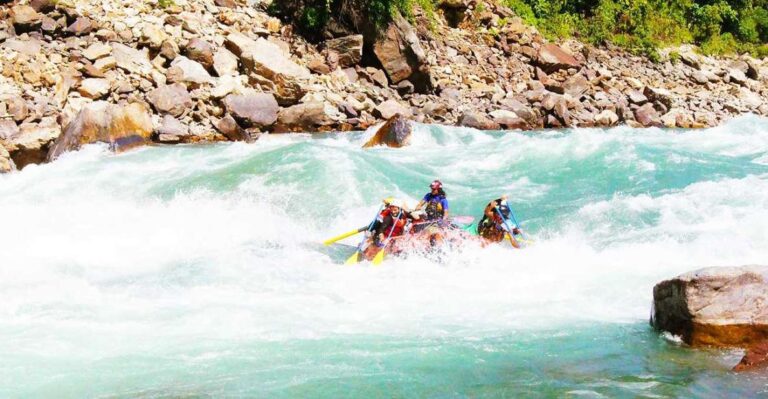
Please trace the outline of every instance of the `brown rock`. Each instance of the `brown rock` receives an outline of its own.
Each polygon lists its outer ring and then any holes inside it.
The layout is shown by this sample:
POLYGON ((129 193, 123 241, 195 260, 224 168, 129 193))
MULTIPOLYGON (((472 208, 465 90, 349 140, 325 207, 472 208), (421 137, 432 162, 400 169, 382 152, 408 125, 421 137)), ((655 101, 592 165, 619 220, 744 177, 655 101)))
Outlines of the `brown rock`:
POLYGON ((179 54, 180 49, 179 49, 178 45, 175 41, 171 40, 165 40, 160 47, 160 55, 164 57, 164 58, 168 60, 172 60, 176 58, 179 54))
POLYGON ((45 13, 49 12, 55 9, 56 4, 56 0, 30 0, 29 4, 35 11, 45 13))
POLYGON ((234 0, 215 0, 214 2, 218 7, 231 8, 236 8, 238 5, 236 1, 234 0))
POLYGON ((748 348, 745 354, 741 360, 733 369, 735 371, 746 371, 763 368, 768 364, 768 341, 755 344, 748 348))
POLYGON ((558 46, 552 43, 548 43, 542 45, 539 49, 536 59, 537 64, 545 71, 548 73, 552 73, 558 70, 572 68, 580 69, 582 65, 575 57, 568 53, 558 46))
POLYGON ((338 67, 345 68, 356 65, 361 61, 363 52, 363 35, 352 35, 331 40, 327 40, 324 44, 326 51, 334 53, 338 55, 337 60, 338 67))
POLYGON ((618 115, 614 112, 610 110, 604 110, 595 116, 594 120, 596 125, 601 126, 612 126, 616 124, 619 119, 618 115))
POLYGON ((407 79, 413 83, 417 92, 424 93, 432 90, 428 59, 414 28, 402 16, 397 15, 388 26, 383 35, 378 38, 374 44, 374 53, 382 65, 392 83, 395 84, 407 79))
POLYGON ((192 108, 194 104, 190 95, 185 86, 179 82, 171 85, 161 86, 147 94, 147 99, 152 105, 158 113, 166 113, 176 117, 180 116, 186 111, 192 108))
POLYGON ((694 346, 740 347, 747 348, 768 341, 768 267, 760 266, 746 266, 742 267, 715 267, 702 269, 684 274, 656 285, 653 291, 654 302, 651 323, 656 329, 666 331, 681 337, 688 344, 694 346))
POLYGON ((322 102, 316 101, 292 106, 287 108, 281 109, 278 115, 277 123, 275 131, 286 131, 301 132, 316 131, 319 127, 333 124, 335 122, 331 115, 335 114, 336 109, 322 102))
POLYGON ((500 130, 500 125, 494 121, 484 114, 478 112, 472 111, 468 111, 463 113, 459 119, 458 125, 461 126, 468 127, 480 130, 500 130))
POLYGON ((156 131, 156 137, 157 141, 165 143, 177 143, 183 141, 189 137, 189 128, 171 115, 165 115, 162 120, 160 125, 156 131))
POLYGON ((231 141, 250 141, 250 135, 247 134, 244 129, 242 129, 231 115, 227 114, 224 118, 220 119, 215 125, 218 130, 231 141))
POLYGON ((7 150, 0 144, 0 174, 5 173, 11 172, 16 170, 16 167, 7 150))
POLYGON ((19 33, 33 30, 40 26, 42 20, 42 16, 30 6, 24 5, 17 5, 11 8, 12 20, 14 27, 19 33))
POLYGON ((90 19, 86 17, 78 17, 71 25, 67 27, 66 31, 77 36, 86 35, 90 33, 96 29, 96 24, 90 19))
POLYGON ((190 40, 185 48, 185 55, 190 59, 199 63, 204 67, 208 69, 212 68, 214 63, 213 56, 213 48, 209 42, 199 38, 194 38, 190 40))
POLYGON ((110 144, 113 149, 121 151, 147 143, 151 137, 153 129, 149 110, 142 103, 132 103, 125 106, 114 105, 103 101, 98 101, 85 106, 78 114, 74 121, 69 124, 62 135, 56 140, 48 154, 48 161, 54 160, 64 152, 79 149, 82 145, 97 142, 105 142, 110 144))
POLYGON ((529 128, 528 123, 523 119, 513 112, 506 110, 495 110, 489 114, 494 121, 506 129, 519 129, 524 130, 529 128))
POLYGON ((6 100, 7 107, 7 111, 12 117, 14 121, 19 122, 23 121, 28 117, 29 113, 29 109, 25 101, 21 98, 17 97, 14 97, 6 100))
POLYGON ((673 96, 671 92, 665 89, 648 87, 648 86, 644 88, 643 93, 649 100, 653 102, 662 104, 669 109, 673 107, 673 96))
POLYGON ((30 164, 39 164, 44 162, 49 149, 53 142, 61 134, 61 129, 57 123, 51 119, 38 123, 27 123, 20 126, 19 134, 12 139, 8 141, 7 148, 14 163, 19 170, 30 164))
POLYGON ((379 104, 374 110, 373 114, 377 117, 383 119, 389 120, 396 115, 400 115, 406 117, 411 117, 412 115, 410 108, 404 106, 395 100, 389 100, 379 104))
POLYGON ((98 99, 103 97, 107 95, 110 91, 110 83, 108 80, 99 78, 89 78, 84 80, 80 83, 80 87, 78 88, 78 92, 84 97, 92 99, 98 99))
POLYGON ((293 62, 283 51, 278 45, 262 38, 255 41, 240 33, 236 32, 228 35, 225 42, 226 47, 233 53, 240 58, 243 65, 249 70, 268 79, 272 79, 277 75, 283 75, 298 79, 308 78, 310 74, 308 69, 293 62))
POLYGON ((658 112, 654 108, 652 103, 648 103, 635 110, 635 119, 644 127, 661 126, 661 121, 660 121, 658 112))
POLYGON ((374 146, 383 145, 390 147, 398 148, 409 145, 413 129, 411 123, 405 118, 400 115, 394 115, 386 121, 366 143, 362 148, 369 148, 374 146))
POLYGON ((223 102, 228 112, 238 121, 244 126, 261 128, 273 125, 277 120, 277 116, 279 108, 278 104, 275 98, 272 94, 262 93, 254 93, 250 94, 231 94, 226 97, 223 102))
POLYGON ((112 47, 106 44, 100 42, 96 42, 83 51, 83 56, 92 61, 105 57, 111 54, 112 50, 112 47))
POLYGON ((565 94, 569 94, 571 96, 575 98, 579 98, 583 94, 589 89, 590 85, 589 81, 581 74, 574 75, 564 82, 563 86, 565 94))

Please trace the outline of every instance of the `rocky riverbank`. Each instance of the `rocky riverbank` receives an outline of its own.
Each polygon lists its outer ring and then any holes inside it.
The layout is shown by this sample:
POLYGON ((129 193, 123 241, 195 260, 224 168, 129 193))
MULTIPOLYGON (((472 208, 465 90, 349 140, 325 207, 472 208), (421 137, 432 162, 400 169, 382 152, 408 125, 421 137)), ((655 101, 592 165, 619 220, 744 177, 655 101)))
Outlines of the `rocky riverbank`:
POLYGON ((479 129, 524 129, 627 125, 693 128, 713 126, 742 113, 768 114, 768 63, 747 56, 724 59, 699 56, 689 47, 664 52, 667 59, 658 64, 611 47, 595 48, 576 41, 550 43, 506 8, 488 1, 480 8, 474 0, 445 2, 433 20, 417 12, 412 23, 398 16, 378 35, 345 31, 316 44, 301 38, 289 23, 268 15, 266 0, 178 0, 162 8, 156 1, 121 2, 114 0, 95 2, 32 0, 0 4, 0 172, 55 159, 59 154, 93 141, 106 141, 118 149, 150 143, 181 143, 233 140, 254 141, 263 133, 361 130, 398 114, 420 122, 468 126, 479 129))

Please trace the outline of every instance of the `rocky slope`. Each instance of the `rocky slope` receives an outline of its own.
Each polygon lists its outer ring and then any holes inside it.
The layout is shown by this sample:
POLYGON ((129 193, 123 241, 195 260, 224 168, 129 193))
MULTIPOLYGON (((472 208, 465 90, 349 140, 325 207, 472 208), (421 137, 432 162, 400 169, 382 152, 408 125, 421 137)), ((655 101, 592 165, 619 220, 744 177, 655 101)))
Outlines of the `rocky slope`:
POLYGON ((266 14, 266 0, 177 0, 165 9, 153 1, 23 0, 0 4, 0 171, 6 171, 49 160, 86 142, 105 141, 119 149, 152 142, 175 143, 227 140, 253 141, 266 132, 360 130, 398 114, 421 122, 463 125, 480 129, 536 129, 553 127, 630 125, 635 126, 710 127, 740 113, 768 114, 768 62, 748 58, 716 59, 698 56, 689 48, 678 49, 680 60, 656 64, 613 48, 592 48, 575 41, 550 43, 506 8, 487 2, 485 7, 476 7, 476 0, 446 1, 434 22, 417 13, 413 24, 398 16, 379 36, 347 35, 312 44, 295 34, 292 26, 266 14))

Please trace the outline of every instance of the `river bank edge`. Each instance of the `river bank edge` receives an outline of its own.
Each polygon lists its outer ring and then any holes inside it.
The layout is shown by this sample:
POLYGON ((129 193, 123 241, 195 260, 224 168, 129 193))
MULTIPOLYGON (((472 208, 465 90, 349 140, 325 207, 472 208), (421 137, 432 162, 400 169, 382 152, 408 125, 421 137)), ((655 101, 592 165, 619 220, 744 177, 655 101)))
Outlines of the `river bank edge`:
POLYGON ((747 56, 720 58, 702 56, 689 46, 662 50, 662 61, 657 63, 612 46, 595 47, 573 40, 554 44, 497 2, 458 1, 444 3, 433 20, 418 10, 411 21, 398 16, 377 36, 343 29, 321 42, 310 42, 296 33, 293 25, 267 14, 267 1, 185 0, 164 8, 149 0, 126 6, 116 1, 97 3, 35 0, 0 5, 0 57, 4 60, 0 88, 0 171, 18 170, 29 164, 44 163, 90 142, 108 142, 116 151, 153 143, 169 144, 226 141, 255 141, 264 133, 360 131, 399 115, 420 123, 470 127, 480 130, 529 130, 610 126, 689 128, 713 127, 742 114, 768 115, 768 62, 747 56))

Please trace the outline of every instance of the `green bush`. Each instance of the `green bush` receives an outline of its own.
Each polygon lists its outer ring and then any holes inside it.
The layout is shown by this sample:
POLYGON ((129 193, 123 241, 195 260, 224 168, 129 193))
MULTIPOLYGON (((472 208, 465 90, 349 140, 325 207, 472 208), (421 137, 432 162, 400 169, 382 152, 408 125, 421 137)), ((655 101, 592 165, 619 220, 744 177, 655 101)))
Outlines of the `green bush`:
POLYGON ((561 38, 577 35, 583 40, 595 44, 610 42, 638 54, 644 54, 654 59, 658 59, 657 49, 663 46, 693 43, 706 47, 707 53, 718 54, 748 50, 754 52, 768 41, 768 0, 674 0, 670 1, 654 0, 503 0, 505 4, 528 23, 536 25, 546 36, 561 38))

